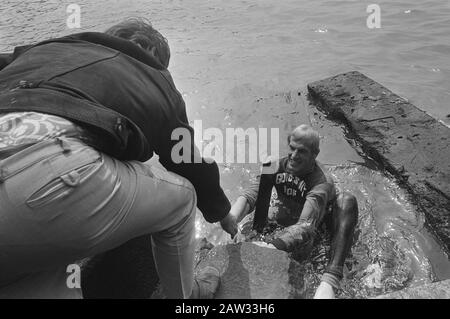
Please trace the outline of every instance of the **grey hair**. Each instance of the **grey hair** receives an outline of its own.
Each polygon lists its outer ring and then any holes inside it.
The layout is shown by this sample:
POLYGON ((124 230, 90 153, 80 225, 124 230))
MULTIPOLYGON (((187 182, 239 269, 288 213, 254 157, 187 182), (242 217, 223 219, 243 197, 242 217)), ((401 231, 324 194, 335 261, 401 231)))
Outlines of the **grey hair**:
POLYGON ((148 51, 154 50, 154 55, 166 69, 168 67, 170 58, 170 50, 167 39, 162 34, 152 27, 151 23, 147 19, 141 18, 129 18, 109 28, 104 32, 107 34, 128 40, 138 45, 142 48, 148 51))
POLYGON ((290 142, 291 137, 294 137, 294 139, 301 139, 307 143, 310 149, 313 153, 318 154, 320 151, 319 145, 320 139, 318 132, 314 130, 311 126, 304 124, 298 126, 289 134, 287 139, 289 144, 290 142))

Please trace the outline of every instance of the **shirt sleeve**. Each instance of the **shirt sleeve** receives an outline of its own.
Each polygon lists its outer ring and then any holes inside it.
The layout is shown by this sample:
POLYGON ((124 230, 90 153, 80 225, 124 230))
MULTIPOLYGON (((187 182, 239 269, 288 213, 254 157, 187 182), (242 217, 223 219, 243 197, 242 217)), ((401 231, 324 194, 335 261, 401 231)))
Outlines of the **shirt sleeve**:
POLYGON ((328 204, 335 196, 335 188, 332 182, 327 181, 327 182, 319 184, 315 186, 307 193, 306 200, 301 213, 298 223, 307 224, 311 224, 315 229, 319 225, 325 215, 328 204))
POLYGON ((180 95, 175 109, 171 110, 171 114, 164 119, 165 123, 162 127, 161 137, 155 146, 155 151, 159 156, 160 163, 168 170, 178 174, 184 177, 190 181, 194 187, 197 195, 197 205, 206 220, 211 223, 219 221, 227 215, 231 207, 230 203, 223 190, 220 184, 220 178, 218 164, 212 160, 202 158, 200 153, 194 142, 194 129, 189 125, 186 113, 185 104, 180 95), (172 157, 172 152, 178 143, 182 143, 184 152, 188 151, 187 156, 188 160, 180 162, 172 157), (180 129, 188 134, 182 140, 172 140, 172 132, 177 129, 180 129))
POLYGON ((0 71, 10 64, 16 58, 24 52, 32 47, 34 45, 26 45, 22 46, 16 46, 13 53, 0 53, 0 71))

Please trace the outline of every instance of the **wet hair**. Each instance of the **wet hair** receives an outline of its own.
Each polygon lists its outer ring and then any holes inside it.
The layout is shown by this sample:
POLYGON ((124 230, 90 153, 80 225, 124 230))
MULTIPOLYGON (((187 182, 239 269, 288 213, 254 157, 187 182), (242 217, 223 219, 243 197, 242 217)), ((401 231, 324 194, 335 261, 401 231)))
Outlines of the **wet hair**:
POLYGON ((128 40, 138 45, 145 50, 150 51, 154 50, 154 55, 165 68, 168 68, 170 57, 170 51, 167 39, 162 34, 152 27, 151 23, 147 20, 143 18, 129 18, 109 28, 104 32, 107 34, 128 40))
POLYGON ((298 126, 289 134, 287 138, 288 144, 290 143, 291 137, 294 137, 294 139, 301 139, 308 145, 310 149, 313 153, 318 154, 320 150, 319 145, 320 138, 318 132, 314 130, 311 126, 304 124, 298 126))

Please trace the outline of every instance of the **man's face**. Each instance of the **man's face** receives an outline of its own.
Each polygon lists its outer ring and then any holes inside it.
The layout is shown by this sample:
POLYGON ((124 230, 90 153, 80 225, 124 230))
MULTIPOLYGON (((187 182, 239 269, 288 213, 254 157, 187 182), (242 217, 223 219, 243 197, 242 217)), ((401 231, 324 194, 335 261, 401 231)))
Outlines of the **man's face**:
POLYGON ((291 137, 289 143, 289 147, 287 167, 288 172, 295 175, 300 176, 309 173, 313 167, 315 160, 317 154, 314 154, 311 150, 308 143, 301 139, 296 139, 293 137, 291 137))

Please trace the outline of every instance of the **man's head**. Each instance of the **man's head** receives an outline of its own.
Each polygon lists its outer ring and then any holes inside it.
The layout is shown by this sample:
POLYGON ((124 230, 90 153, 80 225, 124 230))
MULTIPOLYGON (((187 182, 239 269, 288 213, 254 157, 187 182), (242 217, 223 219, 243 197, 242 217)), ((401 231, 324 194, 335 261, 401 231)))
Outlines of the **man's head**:
POLYGON ((303 175, 311 172, 314 167, 316 158, 319 153, 319 134, 308 125, 303 124, 297 127, 289 134, 288 139, 289 150, 288 155, 288 161, 286 167, 289 172, 295 175, 303 175))
POLYGON ((128 40, 136 44, 154 56, 164 67, 168 68, 170 57, 170 51, 167 39, 163 35, 153 28, 149 21, 139 18, 131 18, 109 28, 105 33, 114 36, 128 40))

